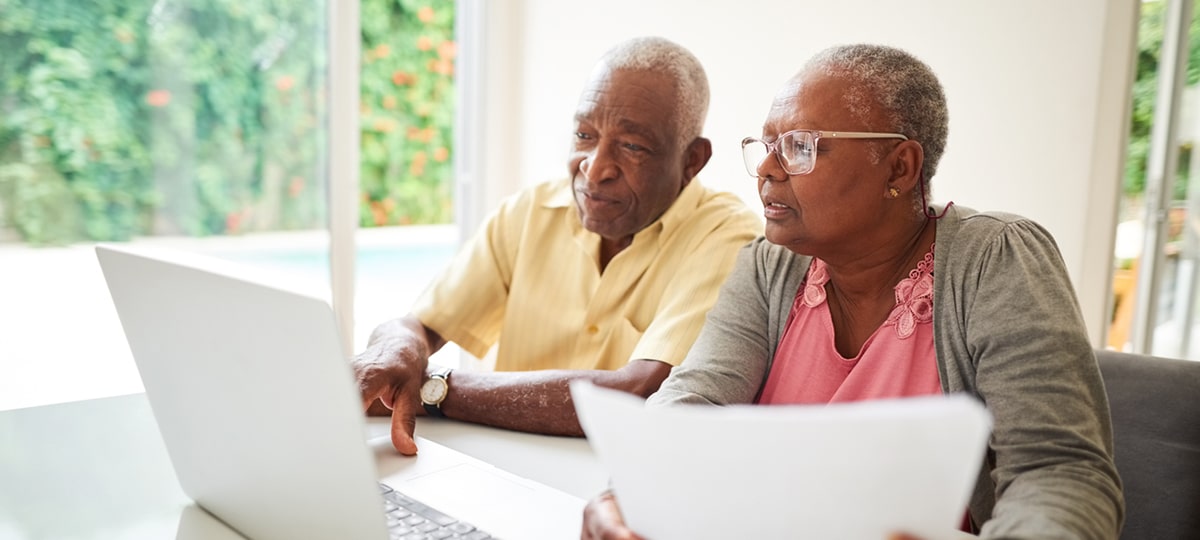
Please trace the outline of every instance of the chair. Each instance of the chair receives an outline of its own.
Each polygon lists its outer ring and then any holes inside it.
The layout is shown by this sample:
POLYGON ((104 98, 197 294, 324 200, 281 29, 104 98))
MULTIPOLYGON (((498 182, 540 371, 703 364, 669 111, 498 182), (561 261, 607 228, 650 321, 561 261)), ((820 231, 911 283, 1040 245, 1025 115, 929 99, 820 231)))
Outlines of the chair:
POLYGON ((1114 460, 1123 482, 1126 505, 1126 519, 1121 538, 1127 540, 1200 539, 1200 362, 1131 354, 1099 349, 1096 354, 1109 399, 1114 433, 1114 460))

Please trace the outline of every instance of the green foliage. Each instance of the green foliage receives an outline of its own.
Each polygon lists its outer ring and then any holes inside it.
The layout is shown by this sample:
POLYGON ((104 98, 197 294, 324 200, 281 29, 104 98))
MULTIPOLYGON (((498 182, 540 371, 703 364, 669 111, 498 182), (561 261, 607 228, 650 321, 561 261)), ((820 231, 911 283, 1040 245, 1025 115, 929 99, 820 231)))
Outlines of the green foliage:
MULTIPOLYGON (((206 235, 325 226, 327 65, 324 3, 289 0, 0 0, 0 115, 0 224, 30 243, 66 243, 83 240, 119 240, 147 234, 206 235)), ((363 205, 364 225, 443 222, 449 220, 450 153, 453 119, 453 4, 447 0, 363 0, 363 205)))
MULTIPOLYGON (((1164 31, 1166 1, 1159 0, 1142 2, 1137 42, 1136 73, 1132 94, 1131 129, 1124 181, 1124 191, 1126 195, 1137 196, 1144 193, 1150 144, 1150 136, 1157 94, 1158 74, 1164 31)), ((1194 14, 1189 27, 1189 54, 1186 69, 1185 87, 1194 87, 1200 80, 1200 18, 1195 16, 1200 8, 1200 1, 1195 1, 1193 7, 1194 14)), ((1173 186, 1173 198, 1177 200, 1185 199, 1193 141, 1184 141, 1181 146, 1177 180, 1173 186)))
POLYGON ((363 197, 361 220, 363 226, 395 224, 448 222, 452 217, 451 192, 454 109, 454 64, 457 49, 453 34, 454 6, 451 1, 407 0, 362 2, 361 11, 363 40, 362 75, 362 148, 361 188, 363 197))

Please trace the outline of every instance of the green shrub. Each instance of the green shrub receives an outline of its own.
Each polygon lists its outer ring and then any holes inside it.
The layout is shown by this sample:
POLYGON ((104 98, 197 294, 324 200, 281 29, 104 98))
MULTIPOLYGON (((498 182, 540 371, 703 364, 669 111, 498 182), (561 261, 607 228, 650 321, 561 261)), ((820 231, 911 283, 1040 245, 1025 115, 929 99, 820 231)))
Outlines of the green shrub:
MULTIPOLYGON (((0 0, 0 131, 0 226, 16 231, 21 239, 36 244, 125 239, 141 235, 218 235, 253 231, 323 228, 326 221, 326 101, 327 64, 324 3, 287 0, 86 0, 0 0)), ((363 0, 362 117, 362 226, 447 222, 450 218, 450 165, 453 118, 454 3, 434 0, 363 0)))

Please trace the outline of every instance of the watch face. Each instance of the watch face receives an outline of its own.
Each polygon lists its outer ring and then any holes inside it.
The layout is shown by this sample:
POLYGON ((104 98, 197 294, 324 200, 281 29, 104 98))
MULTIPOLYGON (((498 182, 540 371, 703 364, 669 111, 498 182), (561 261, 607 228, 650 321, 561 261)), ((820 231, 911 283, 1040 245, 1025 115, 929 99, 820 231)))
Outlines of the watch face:
POLYGON ((447 392, 448 386, 444 379, 435 377, 424 382, 420 389, 420 397, 423 403, 432 404, 438 404, 444 399, 447 392))

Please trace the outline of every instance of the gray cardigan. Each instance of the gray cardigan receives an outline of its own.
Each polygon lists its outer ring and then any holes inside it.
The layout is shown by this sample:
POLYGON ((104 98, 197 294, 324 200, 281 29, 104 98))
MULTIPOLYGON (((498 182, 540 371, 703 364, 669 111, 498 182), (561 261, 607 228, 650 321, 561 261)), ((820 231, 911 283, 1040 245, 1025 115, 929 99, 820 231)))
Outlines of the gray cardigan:
MULTIPOLYGON (((1124 500, 1112 456, 1112 435, 1107 398, 1076 298, 1058 248, 1048 231, 1028 219, 1004 213, 980 213, 955 205, 937 223, 934 277, 934 333, 938 367, 943 393, 967 392, 981 400, 993 414, 994 425, 983 467, 970 503, 970 513, 983 538, 1117 538, 1124 516, 1124 500)), ((764 385, 793 301, 811 260, 760 237, 741 249, 737 261, 688 356, 647 403, 752 403, 764 385)))

